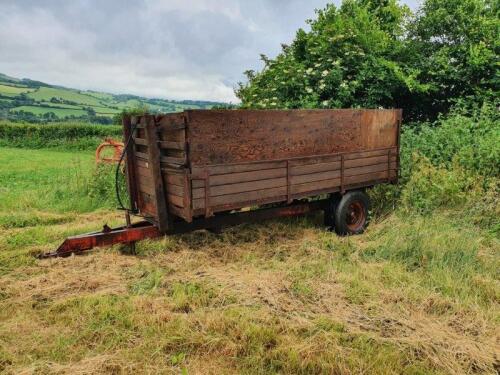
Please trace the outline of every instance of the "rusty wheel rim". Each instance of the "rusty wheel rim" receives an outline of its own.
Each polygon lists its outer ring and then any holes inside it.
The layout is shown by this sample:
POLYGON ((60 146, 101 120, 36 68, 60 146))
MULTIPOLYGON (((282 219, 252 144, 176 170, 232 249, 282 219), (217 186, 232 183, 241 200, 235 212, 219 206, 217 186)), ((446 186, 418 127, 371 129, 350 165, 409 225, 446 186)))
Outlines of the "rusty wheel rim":
POLYGON ((351 203, 348 207, 346 214, 346 219, 347 227, 351 232, 355 232, 363 228, 364 224, 366 220, 366 211, 362 203, 357 201, 351 203))

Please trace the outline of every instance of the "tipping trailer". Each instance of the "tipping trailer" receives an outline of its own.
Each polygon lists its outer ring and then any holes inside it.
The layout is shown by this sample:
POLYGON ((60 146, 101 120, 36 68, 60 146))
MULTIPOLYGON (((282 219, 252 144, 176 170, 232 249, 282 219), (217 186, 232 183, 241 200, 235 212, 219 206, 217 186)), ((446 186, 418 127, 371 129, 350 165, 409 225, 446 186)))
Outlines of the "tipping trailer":
POLYGON ((101 246, 122 243, 132 244, 141 239, 201 229, 211 229, 274 217, 304 214, 317 210, 325 211, 325 223, 341 235, 361 233, 367 227, 370 203, 363 189, 382 183, 396 183, 398 179, 400 132, 402 117, 402 110, 341 109, 337 110, 188 110, 181 113, 124 117, 123 122, 127 184, 130 200, 126 215, 127 225, 113 230, 107 226, 101 231, 68 238, 55 252, 45 256, 63 256, 101 246), (137 215, 145 219, 135 224, 131 223, 129 214, 137 215))

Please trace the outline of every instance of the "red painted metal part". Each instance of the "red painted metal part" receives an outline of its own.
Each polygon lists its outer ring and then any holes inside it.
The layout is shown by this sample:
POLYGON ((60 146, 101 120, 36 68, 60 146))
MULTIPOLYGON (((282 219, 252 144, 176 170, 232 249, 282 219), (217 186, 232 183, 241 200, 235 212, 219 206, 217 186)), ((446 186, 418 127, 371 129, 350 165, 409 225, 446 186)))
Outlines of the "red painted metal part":
POLYGON ((110 138, 106 138, 103 143, 98 146, 95 153, 95 160, 97 164, 102 163, 117 163, 120 159, 120 157, 123 151, 124 144, 122 142, 114 140, 110 138), (105 157, 100 154, 107 148, 113 149, 113 157, 105 157))
MULTIPOLYGON (((173 223, 173 227, 166 232, 166 234, 179 234, 201 229, 218 229, 222 227, 238 225, 243 223, 256 222, 277 217, 283 217, 303 215, 319 210, 323 210, 327 207, 328 199, 308 202, 301 202, 285 206, 260 209, 252 211, 231 213, 215 215, 208 218, 202 217, 195 219, 190 223, 183 221, 178 221, 173 223)), ((156 226, 146 221, 143 221, 129 226, 118 227, 113 229, 105 225, 102 231, 98 232, 93 232, 75 236, 69 237, 62 243, 56 251, 40 255, 40 258, 61 257, 67 257, 74 253, 77 254, 90 250, 95 247, 102 247, 109 246, 120 243, 129 244, 145 239, 150 238, 160 237, 162 234, 156 226)))
POLYGON ((102 232, 93 232, 75 236, 69 237, 63 242, 55 252, 43 254, 39 258, 61 257, 65 257, 69 256, 73 253, 80 253, 95 247, 100 247, 109 246, 120 243, 131 243, 148 238, 152 238, 160 236, 158 229, 148 222, 141 222, 129 227, 120 227, 112 229, 105 225, 102 232))

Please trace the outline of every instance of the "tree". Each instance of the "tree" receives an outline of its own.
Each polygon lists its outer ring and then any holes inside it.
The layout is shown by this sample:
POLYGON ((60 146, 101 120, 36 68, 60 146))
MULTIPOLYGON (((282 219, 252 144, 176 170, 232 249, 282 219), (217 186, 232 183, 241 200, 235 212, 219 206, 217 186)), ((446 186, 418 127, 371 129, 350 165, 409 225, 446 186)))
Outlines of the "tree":
POLYGON ((495 64, 498 60, 498 7, 490 0, 426 0, 421 8, 414 16, 406 6, 399 4, 397 0, 344 0, 339 8, 329 4, 325 9, 317 11, 316 19, 308 21, 311 28, 309 32, 299 29, 291 46, 284 45, 280 54, 274 60, 262 55, 264 67, 260 72, 246 71, 248 82, 239 84, 236 94, 241 99, 243 108, 339 108, 346 107, 385 108, 396 107, 404 109, 406 120, 434 119, 439 113, 446 112, 455 102, 468 95, 481 100, 498 97, 498 74, 495 64))
POLYGON ((415 111, 429 113, 432 118, 439 113, 444 113, 459 100, 466 99, 480 105, 485 101, 498 102, 500 80, 498 68, 500 49, 500 33, 499 2, 495 0, 426 0, 409 26, 407 49, 413 53, 413 63, 418 74, 415 78, 430 88, 426 95, 419 95, 414 99, 415 111))

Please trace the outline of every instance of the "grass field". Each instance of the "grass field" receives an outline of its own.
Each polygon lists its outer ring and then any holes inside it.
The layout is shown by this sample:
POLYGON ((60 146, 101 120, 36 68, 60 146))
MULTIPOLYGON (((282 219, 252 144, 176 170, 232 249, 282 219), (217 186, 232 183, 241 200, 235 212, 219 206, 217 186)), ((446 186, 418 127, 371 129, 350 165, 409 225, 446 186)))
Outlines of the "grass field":
POLYGON ((20 87, 8 85, 1 85, 0 83, 0 94, 6 96, 14 96, 18 95, 22 93, 27 93, 34 90, 24 87, 20 87))
POLYGON ((83 110, 79 109, 57 108, 51 108, 35 106, 22 106, 11 109, 11 112, 17 112, 21 111, 30 112, 37 115, 43 114, 49 112, 54 113, 57 117, 62 118, 72 116, 81 116, 87 113, 83 110))
POLYGON ((0 159, 0 373, 161 373, 218 374, 249 373, 429 374, 496 373, 499 365, 499 239, 456 213, 440 210, 424 216, 397 210, 375 218, 366 234, 343 239, 323 229, 321 216, 240 226, 216 235, 204 231, 138 243, 136 256, 122 255, 118 247, 96 251, 85 256, 39 261, 31 255, 54 249, 67 235, 99 229, 103 224, 116 225, 122 218, 114 209, 108 170, 95 171, 91 151, 77 152, 1 148, 0 159))
POLYGON ((125 110, 140 108, 146 108, 152 113, 164 113, 180 111, 187 109, 199 109, 210 108, 217 103, 202 101, 192 101, 188 103, 180 101, 147 98, 129 95, 116 95, 93 91, 85 91, 56 86, 51 86, 43 83, 27 80, 21 80, 6 76, 0 73, 0 118, 19 121, 40 122, 48 121, 46 114, 52 112, 56 116, 52 116, 51 121, 66 119, 71 116, 77 116, 81 121, 96 122, 96 115, 102 123, 110 123, 115 115, 125 110), (90 107, 95 113, 88 113, 90 107))
POLYGON ((42 100, 49 101, 53 97, 65 98, 67 100, 73 101, 83 105, 98 106, 100 105, 100 101, 92 96, 65 89, 45 87, 41 87, 34 92, 31 92, 28 96, 38 101, 42 100))

